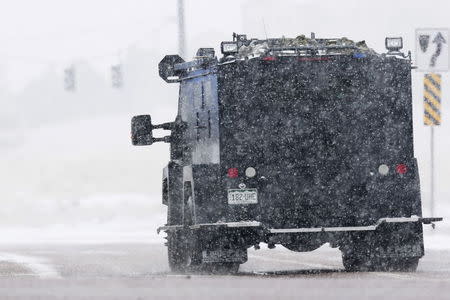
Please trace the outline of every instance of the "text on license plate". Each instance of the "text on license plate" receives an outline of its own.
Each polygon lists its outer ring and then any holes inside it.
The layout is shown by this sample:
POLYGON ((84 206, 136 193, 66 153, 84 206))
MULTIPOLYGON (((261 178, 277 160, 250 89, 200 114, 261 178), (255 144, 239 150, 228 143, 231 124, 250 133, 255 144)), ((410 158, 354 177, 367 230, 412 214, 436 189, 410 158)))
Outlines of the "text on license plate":
POLYGON ((228 204, 254 204, 258 203, 257 194, 257 189, 229 189, 228 192, 228 204))

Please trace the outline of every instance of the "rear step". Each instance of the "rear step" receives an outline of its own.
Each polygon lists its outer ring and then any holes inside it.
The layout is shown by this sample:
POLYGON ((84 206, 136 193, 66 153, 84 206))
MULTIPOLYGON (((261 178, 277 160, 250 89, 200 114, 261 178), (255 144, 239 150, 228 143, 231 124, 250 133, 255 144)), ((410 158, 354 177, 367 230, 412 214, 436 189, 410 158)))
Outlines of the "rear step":
POLYGON ((364 226, 338 227, 326 227, 304 228, 300 228, 278 229, 269 229, 270 233, 306 233, 329 232, 338 232, 361 231, 375 231, 378 227, 384 223, 407 223, 420 222, 424 224, 431 224, 434 222, 441 221, 444 219, 439 217, 435 218, 425 218, 413 216, 409 218, 402 217, 396 218, 382 218, 377 221, 374 225, 364 226))
POLYGON ((374 225, 345 227, 324 227, 302 228, 286 228, 280 229, 266 228, 261 222, 255 221, 231 222, 224 222, 210 223, 196 224, 191 226, 175 225, 169 225, 160 227, 157 229, 158 235, 160 231, 173 231, 187 229, 196 229, 220 227, 233 228, 258 228, 265 229, 270 233, 274 234, 285 233, 306 233, 329 232, 340 232, 363 231, 375 231, 378 227, 384 223, 409 223, 420 222, 424 224, 430 224, 434 225, 433 222, 443 221, 443 217, 430 217, 426 218, 415 216, 410 217, 382 218, 377 221, 374 225))

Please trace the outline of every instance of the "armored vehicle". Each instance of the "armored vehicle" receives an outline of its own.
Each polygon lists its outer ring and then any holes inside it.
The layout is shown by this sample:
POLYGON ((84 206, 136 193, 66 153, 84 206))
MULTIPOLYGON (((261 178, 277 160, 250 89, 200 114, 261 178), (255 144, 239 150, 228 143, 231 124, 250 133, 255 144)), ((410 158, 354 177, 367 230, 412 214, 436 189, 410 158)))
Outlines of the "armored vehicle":
POLYGON ((132 144, 147 145, 160 141, 170 143, 170 161, 163 171, 162 184, 162 203, 168 207, 167 224, 158 229, 167 232, 168 261, 172 271, 205 270, 235 272, 247 259, 247 248, 265 243, 272 249, 277 243, 293 251, 311 251, 326 243, 341 250, 346 270, 415 270, 419 260, 424 254, 422 224, 441 220, 422 217, 418 169, 413 149, 413 135, 410 55, 402 54, 402 38, 386 38, 387 53, 379 54, 367 47, 365 41, 355 42, 345 38, 328 39, 300 36, 296 38, 249 39, 244 35, 233 34, 233 40, 221 43, 222 58, 218 59, 213 48, 200 48, 192 61, 186 62, 177 55, 168 55, 159 63, 159 74, 167 82, 180 84, 177 116, 173 122, 154 125, 149 115, 134 116, 132 120, 132 144), (156 128, 171 130, 170 136, 155 139, 151 131, 156 128))

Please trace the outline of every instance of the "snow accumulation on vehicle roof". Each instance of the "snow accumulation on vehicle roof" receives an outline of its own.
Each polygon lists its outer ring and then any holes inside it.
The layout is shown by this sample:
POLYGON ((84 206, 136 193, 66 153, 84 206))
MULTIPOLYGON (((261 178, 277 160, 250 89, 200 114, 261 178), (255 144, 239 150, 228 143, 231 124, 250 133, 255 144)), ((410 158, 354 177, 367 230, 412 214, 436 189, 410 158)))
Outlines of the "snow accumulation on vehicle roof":
POLYGON ((255 39, 247 40, 240 44, 236 55, 236 59, 249 59, 257 57, 269 55, 284 56, 288 56, 292 55, 296 56, 323 55, 333 55, 350 54, 357 52, 375 54, 375 51, 368 47, 364 41, 356 42, 347 38, 322 39, 308 38, 304 35, 300 35, 294 38, 288 38, 284 37, 275 39, 267 39, 263 40, 255 39))

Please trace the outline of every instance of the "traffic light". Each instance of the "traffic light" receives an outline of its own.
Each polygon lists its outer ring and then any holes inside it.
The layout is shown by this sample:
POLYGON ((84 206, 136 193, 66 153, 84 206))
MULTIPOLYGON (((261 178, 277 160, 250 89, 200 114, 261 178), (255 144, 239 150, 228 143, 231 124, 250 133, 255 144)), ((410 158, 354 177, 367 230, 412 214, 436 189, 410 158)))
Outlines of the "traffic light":
POLYGON ((120 64, 116 64, 118 65, 113 65, 111 68, 111 75, 112 87, 115 88, 122 88, 123 84, 123 78, 122 65, 120 64))
POLYGON ((71 92, 75 91, 75 86, 76 88, 75 82, 76 78, 75 77, 75 70, 74 66, 72 66, 70 67, 65 69, 64 72, 64 89, 67 91, 71 91, 71 92))

